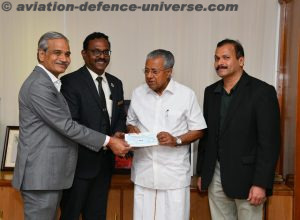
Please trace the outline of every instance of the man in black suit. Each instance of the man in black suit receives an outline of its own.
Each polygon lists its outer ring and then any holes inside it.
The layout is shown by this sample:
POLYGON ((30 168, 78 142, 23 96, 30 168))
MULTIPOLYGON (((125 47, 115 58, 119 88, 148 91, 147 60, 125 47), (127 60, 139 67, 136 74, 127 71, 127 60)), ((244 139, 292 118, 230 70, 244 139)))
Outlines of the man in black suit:
POLYGON ((271 195, 272 191, 275 167, 279 152, 280 138, 280 129, 279 122, 280 117, 278 101, 274 87, 262 81, 250 76, 243 70, 244 62, 244 51, 242 45, 237 41, 226 39, 218 43, 215 54, 215 69, 221 80, 205 88, 204 105, 204 116, 207 123, 207 128, 203 140, 199 142, 197 167, 198 179, 198 189, 203 190, 208 189, 209 201, 212 219, 216 220, 225 219, 232 220, 237 219, 241 220, 248 219, 262 219, 262 208, 266 197, 271 195))
MULTIPOLYGON (((62 92, 68 103, 73 119, 84 125, 97 131, 101 131, 105 134, 110 135, 120 136, 125 129, 126 115, 124 110, 123 89, 122 83, 119 79, 105 71, 110 59, 111 50, 109 39, 104 33, 93 33, 86 37, 83 44, 82 56, 85 62, 84 66, 74 72, 62 77, 62 92)), ((78 159, 73 185, 70 189, 64 191, 61 204, 61 220, 78 220, 81 212, 84 220, 106 220, 106 215, 107 199, 111 178, 114 168, 114 154, 109 150, 103 150, 97 153, 79 146, 78 159)))

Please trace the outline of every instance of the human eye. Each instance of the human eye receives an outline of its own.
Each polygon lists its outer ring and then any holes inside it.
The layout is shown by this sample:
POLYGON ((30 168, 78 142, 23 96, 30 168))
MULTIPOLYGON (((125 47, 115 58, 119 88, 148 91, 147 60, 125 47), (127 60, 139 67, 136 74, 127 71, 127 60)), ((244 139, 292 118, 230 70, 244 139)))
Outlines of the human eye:
POLYGON ((159 72, 160 71, 156 69, 152 69, 151 72, 155 75, 157 75, 159 72))
POLYGON ((143 69, 143 71, 146 75, 147 74, 151 71, 148 69, 143 69))
POLYGON ((101 52, 105 55, 110 55, 110 51, 109 50, 105 50, 101 52))
POLYGON ((71 53, 72 52, 66 52, 65 55, 66 57, 70 57, 71 53))
POLYGON ((54 50, 52 53, 57 56, 60 56, 62 53, 62 51, 58 50, 54 50))
POLYGON ((152 72, 155 76, 156 75, 160 72, 158 70, 154 69, 153 68, 152 72))

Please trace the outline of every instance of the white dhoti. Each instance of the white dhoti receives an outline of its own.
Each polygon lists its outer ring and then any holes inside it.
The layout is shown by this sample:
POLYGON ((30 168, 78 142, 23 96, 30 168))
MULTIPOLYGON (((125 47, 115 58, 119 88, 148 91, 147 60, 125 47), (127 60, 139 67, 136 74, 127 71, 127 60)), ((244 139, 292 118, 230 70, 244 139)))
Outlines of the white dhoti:
POLYGON ((190 204, 190 186, 178 189, 164 190, 159 190, 148 188, 143 187, 135 184, 134 191, 134 220, 189 220, 190 204))

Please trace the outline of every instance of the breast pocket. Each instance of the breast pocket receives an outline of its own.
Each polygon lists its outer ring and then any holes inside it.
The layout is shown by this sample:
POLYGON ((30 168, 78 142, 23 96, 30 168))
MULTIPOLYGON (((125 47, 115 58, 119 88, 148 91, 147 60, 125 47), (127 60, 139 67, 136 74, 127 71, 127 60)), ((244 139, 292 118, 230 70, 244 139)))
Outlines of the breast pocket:
POLYGON ((165 119, 166 123, 166 128, 169 130, 173 131, 179 129, 183 129, 181 128, 185 127, 186 120, 185 119, 184 113, 183 111, 175 110, 168 110, 166 113, 165 119))

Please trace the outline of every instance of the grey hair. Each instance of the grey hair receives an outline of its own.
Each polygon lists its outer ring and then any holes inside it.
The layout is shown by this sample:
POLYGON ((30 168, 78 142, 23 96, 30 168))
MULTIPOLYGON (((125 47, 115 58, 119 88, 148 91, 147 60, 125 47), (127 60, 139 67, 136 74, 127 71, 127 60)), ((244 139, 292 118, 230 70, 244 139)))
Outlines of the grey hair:
POLYGON ((48 47, 48 40, 53 39, 65 39, 68 43, 69 41, 63 34, 56 32, 48 32, 44 34, 43 34, 39 40, 38 43, 38 50, 40 50, 47 51, 48 47))
POLYGON ((174 57, 174 55, 169 51, 162 49, 158 49, 153 51, 148 54, 146 60, 153 59, 153 58, 162 57, 164 60, 164 67, 165 69, 172 68, 173 68, 175 62, 174 57))

